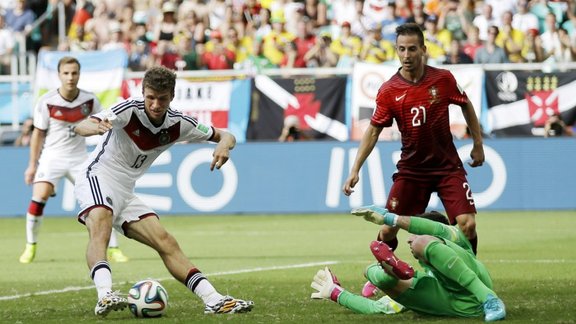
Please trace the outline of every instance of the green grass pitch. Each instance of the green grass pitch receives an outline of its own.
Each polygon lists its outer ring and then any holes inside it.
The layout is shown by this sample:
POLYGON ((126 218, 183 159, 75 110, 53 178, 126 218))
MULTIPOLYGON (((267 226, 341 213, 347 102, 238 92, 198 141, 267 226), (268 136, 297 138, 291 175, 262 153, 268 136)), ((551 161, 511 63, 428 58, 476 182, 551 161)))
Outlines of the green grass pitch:
MULTIPOLYGON (((310 300, 312 276, 325 264, 329 264, 346 289, 359 293, 364 282, 362 271, 373 260, 368 246, 376 234, 377 226, 348 214, 312 215, 265 215, 162 217, 162 222, 177 239, 185 252, 199 269, 204 272, 219 291, 241 298, 254 300, 255 306, 252 313, 220 316, 204 315, 202 302, 181 284, 172 279, 155 253, 151 249, 125 238, 121 238, 121 247, 131 260, 121 264, 112 263, 114 288, 126 293, 132 283, 145 278, 158 278, 166 288, 170 296, 168 312, 160 319, 135 319, 129 311, 113 312, 104 320, 98 320, 92 312, 97 298, 84 259, 87 237, 86 229, 72 217, 48 217, 44 221, 35 262, 27 265, 19 264, 18 258, 25 244, 24 218, 0 219, 0 234, 2 245, 0 252, 0 323, 77 323, 81 322, 210 323, 232 322, 245 323, 462 323, 481 323, 482 319, 451 319, 423 316, 411 312, 395 315, 358 315, 330 301, 310 300)), ((527 212, 480 212, 477 218, 479 238, 479 257, 491 271, 496 291, 506 303, 508 313, 507 322, 522 323, 576 323, 576 211, 527 212)), ((405 243, 406 233, 401 233, 398 255, 414 263, 405 243)))

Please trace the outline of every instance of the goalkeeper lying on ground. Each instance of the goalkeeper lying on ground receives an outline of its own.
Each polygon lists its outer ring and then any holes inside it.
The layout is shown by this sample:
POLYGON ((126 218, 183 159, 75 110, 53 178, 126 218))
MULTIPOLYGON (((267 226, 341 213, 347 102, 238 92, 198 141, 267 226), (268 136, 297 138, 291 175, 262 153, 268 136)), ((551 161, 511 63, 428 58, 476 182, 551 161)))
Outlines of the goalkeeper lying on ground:
POLYGON ((422 267, 422 271, 416 271, 408 264, 397 258, 389 247, 383 242, 375 241, 371 243, 371 250, 378 263, 369 266, 365 272, 365 276, 370 282, 388 295, 379 300, 373 300, 348 292, 342 288, 336 278, 328 268, 318 271, 311 285, 316 291, 311 297, 330 299, 358 313, 365 314, 374 314, 381 313, 390 314, 399 312, 402 308, 429 315, 459 317, 476 317, 484 315, 485 321, 489 322, 504 319, 506 315, 505 306, 492 289, 492 281, 488 272, 483 264, 477 260, 472 250, 470 243, 458 227, 447 225, 447 220, 442 214, 435 212, 427 213, 416 217, 400 216, 374 205, 353 210, 352 214, 363 217, 368 221, 381 225, 396 226, 413 234, 408 239, 412 253, 422 267))

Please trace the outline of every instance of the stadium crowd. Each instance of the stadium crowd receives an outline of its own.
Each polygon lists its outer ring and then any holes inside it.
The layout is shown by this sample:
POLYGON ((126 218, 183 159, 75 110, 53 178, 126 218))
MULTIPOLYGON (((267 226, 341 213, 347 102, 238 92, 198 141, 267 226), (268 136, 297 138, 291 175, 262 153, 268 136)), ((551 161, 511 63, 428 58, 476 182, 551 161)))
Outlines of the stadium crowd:
POLYGON ((10 71, 10 55, 17 50, 17 37, 24 34, 27 39, 27 49, 36 52, 43 48, 55 50, 84 51, 123 48, 129 53, 129 70, 142 71, 154 65, 161 65, 177 70, 268 68, 290 68, 350 66, 357 61, 377 63, 395 62, 394 39, 395 27, 405 22, 416 22, 423 28, 428 50, 428 63, 435 65, 444 64, 530 62, 573 62, 576 57, 576 4, 572 1, 516 0, 273 0, 63 0, 66 14, 66 40, 58 38, 57 0, 0 0, 0 49, 1 73, 6 74, 10 71), (47 12, 47 19, 36 28, 32 28, 34 21, 47 12))

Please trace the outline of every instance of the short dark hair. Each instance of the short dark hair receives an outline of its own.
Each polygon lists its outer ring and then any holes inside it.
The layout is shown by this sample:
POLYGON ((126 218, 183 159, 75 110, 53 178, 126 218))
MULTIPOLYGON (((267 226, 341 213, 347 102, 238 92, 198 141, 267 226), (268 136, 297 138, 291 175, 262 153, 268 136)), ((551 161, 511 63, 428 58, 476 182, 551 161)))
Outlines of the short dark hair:
POLYGON ((57 70, 59 72, 60 72, 60 68, 61 66, 66 64, 70 64, 74 63, 78 65, 79 71, 81 67, 81 66, 78 60, 74 57, 68 56, 64 56, 58 61, 57 70))
POLYGON ((420 46, 424 46, 424 36, 421 28, 418 24, 414 23, 406 23, 396 27, 396 39, 401 35, 416 35, 418 36, 419 44, 420 46))
POLYGON ((422 214, 414 215, 414 217, 418 217, 423 218, 442 223, 446 225, 450 225, 446 216, 439 212, 435 211, 429 211, 431 212, 426 212, 422 214))
POLYGON ((162 66, 154 66, 147 70, 144 76, 142 83, 142 92, 146 88, 161 92, 169 90, 174 97, 175 86, 176 80, 176 74, 174 71, 162 66))

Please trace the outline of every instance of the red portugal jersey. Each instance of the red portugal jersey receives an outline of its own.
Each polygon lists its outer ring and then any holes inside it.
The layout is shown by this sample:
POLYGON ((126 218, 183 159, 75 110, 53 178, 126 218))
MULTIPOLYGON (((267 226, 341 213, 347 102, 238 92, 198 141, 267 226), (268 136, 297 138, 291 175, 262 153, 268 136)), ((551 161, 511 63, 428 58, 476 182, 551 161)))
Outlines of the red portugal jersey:
POLYGON ((423 77, 417 83, 413 83, 403 78, 398 72, 380 87, 376 100, 376 109, 371 120, 371 124, 378 127, 390 127, 395 119, 401 134, 402 147, 401 158, 397 165, 399 171, 411 173, 426 174, 446 174, 458 169, 463 169, 462 164, 455 147, 449 125, 449 104, 463 106, 468 102, 468 98, 464 91, 458 86, 452 74, 447 70, 426 66, 423 77))

